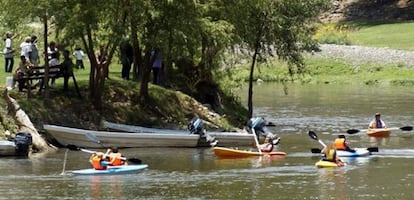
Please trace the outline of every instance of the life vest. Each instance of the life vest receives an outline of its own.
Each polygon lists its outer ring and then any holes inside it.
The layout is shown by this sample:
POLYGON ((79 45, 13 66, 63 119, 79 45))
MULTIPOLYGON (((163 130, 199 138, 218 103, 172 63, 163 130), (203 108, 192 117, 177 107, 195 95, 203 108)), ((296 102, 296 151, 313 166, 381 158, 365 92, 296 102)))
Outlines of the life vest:
POLYGON ((107 168, 107 167, 101 164, 101 160, 102 161, 98 156, 94 156, 92 159, 92 164, 94 169, 99 170, 106 170, 107 168))
POLYGON ((335 139, 334 143, 334 147, 338 150, 345 150, 347 149, 345 143, 345 139, 343 138, 339 138, 335 139))
POLYGON ((266 143, 268 144, 263 144, 261 147, 262 152, 272 152, 273 148, 273 145, 270 143, 266 143))
POLYGON ((111 162, 113 163, 110 165, 115 166, 123 165, 124 163, 125 162, 121 159, 122 157, 123 156, 119 153, 111 153, 110 156, 110 162, 111 162))
POLYGON ((328 149, 328 151, 326 153, 326 160, 333 162, 336 162, 336 150, 334 149, 328 149))
POLYGON ((380 120, 374 120, 371 124, 370 128, 375 128, 373 129, 378 128, 384 128, 383 122, 380 120))

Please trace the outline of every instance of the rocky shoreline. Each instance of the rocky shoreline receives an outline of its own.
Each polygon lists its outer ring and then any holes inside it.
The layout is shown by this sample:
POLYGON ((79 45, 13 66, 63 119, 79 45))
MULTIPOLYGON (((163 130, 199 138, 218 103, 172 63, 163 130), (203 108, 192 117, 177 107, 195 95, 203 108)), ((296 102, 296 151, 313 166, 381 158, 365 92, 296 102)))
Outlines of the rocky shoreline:
POLYGON ((345 45, 321 44, 320 47, 321 51, 312 53, 312 56, 326 58, 331 58, 344 60, 351 63, 355 65, 366 63, 394 64, 399 64, 405 67, 414 68, 414 51, 409 51, 392 49, 388 48, 380 48, 350 45, 349 46, 345 45))

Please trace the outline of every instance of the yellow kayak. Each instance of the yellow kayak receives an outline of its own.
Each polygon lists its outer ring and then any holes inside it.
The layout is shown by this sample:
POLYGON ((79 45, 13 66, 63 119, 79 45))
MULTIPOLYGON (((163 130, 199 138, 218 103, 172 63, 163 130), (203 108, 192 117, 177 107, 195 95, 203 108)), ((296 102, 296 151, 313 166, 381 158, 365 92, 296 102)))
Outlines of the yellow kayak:
POLYGON ((319 161, 315 163, 315 166, 319 168, 325 168, 340 167, 344 166, 343 164, 341 165, 336 164, 338 163, 328 161, 320 160, 319 161))
POLYGON ((380 128, 376 129, 368 129, 367 131, 367 135, 371 137, 389 137, 391 132, 388 128, 380 128))
POLYGON ((238 158, 254 156, 262 156, 266 155, 271 156, 281 156, 283 157, 287 155, 285 152, 261 152, 263 153, 253 151, 243 150, 234 149, 230 148, 218 147, 214 147, 214 152, 216 156, 221 157, 234 158, 238 158))

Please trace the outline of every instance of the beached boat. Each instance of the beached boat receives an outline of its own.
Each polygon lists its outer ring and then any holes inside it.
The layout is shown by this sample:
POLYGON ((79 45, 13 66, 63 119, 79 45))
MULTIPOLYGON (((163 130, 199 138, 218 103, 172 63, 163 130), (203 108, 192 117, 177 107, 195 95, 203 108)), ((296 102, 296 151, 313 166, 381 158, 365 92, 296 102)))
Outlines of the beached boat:
POLYGON ((24 133, 17 133, 15 138, 11 140, 0 140, 0 156, 13 156, 26 157, 30 154, 29 153, 32 143, 32 138, 30 134, 24 133))
POLYGON ((89 130, 52 125, 44 125, 44 129, 59 143, 64 146, 71 145, 87 148, 104 148, 114 146, 121 148, 126 148, 130 147, 134 148, 143 147, 196 147, 199 142, 200 136, 193 134, 174 134, 152 133, 133 133, 121 132, 99 131, 89 130), (88 134, 94 135, 101 143, 97 143, 89 138, 88 134))
MULTIPOLYGON (((202 137, 208 136, 213 137, 218 141, 217 146, 228 147, 250 146, 254 146, 254 138, 253 134, 249 134, 248 132, 207 132, 202 137)), ((127 131, 125 132, 147 133, 170 134, 190 134, 190 132, 186 130, 163 129, 155 128, 150 128, 139 126, 121 124, 104 121, 103 123, 104 127, 109 128, 114 130, 127 131)), ((212 146, 204 139, 200 139, 198 145, 200 147, 207 147, 212 146)))

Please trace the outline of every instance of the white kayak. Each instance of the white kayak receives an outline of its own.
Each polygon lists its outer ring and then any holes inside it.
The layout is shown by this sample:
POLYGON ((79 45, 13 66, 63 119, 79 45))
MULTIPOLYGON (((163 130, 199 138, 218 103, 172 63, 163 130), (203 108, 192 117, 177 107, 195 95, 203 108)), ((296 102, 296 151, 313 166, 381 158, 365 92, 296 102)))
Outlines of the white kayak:
POLYGON ((371 152, 366 148, 354 148, 355 152, 353 152, 342 150, 337 150, 337 155, 340 157, 359 157, 371 155, 371 152))
POLYGON ((104 175, 121 174, 125 174, 138 172, 148 168, 148 165, 144 164, 140 165, 128 165, 114 166, 110 166, 105 170, 98 170, 91 168, 87 169, 75 170, 71 172, 75 175, 104 175))

